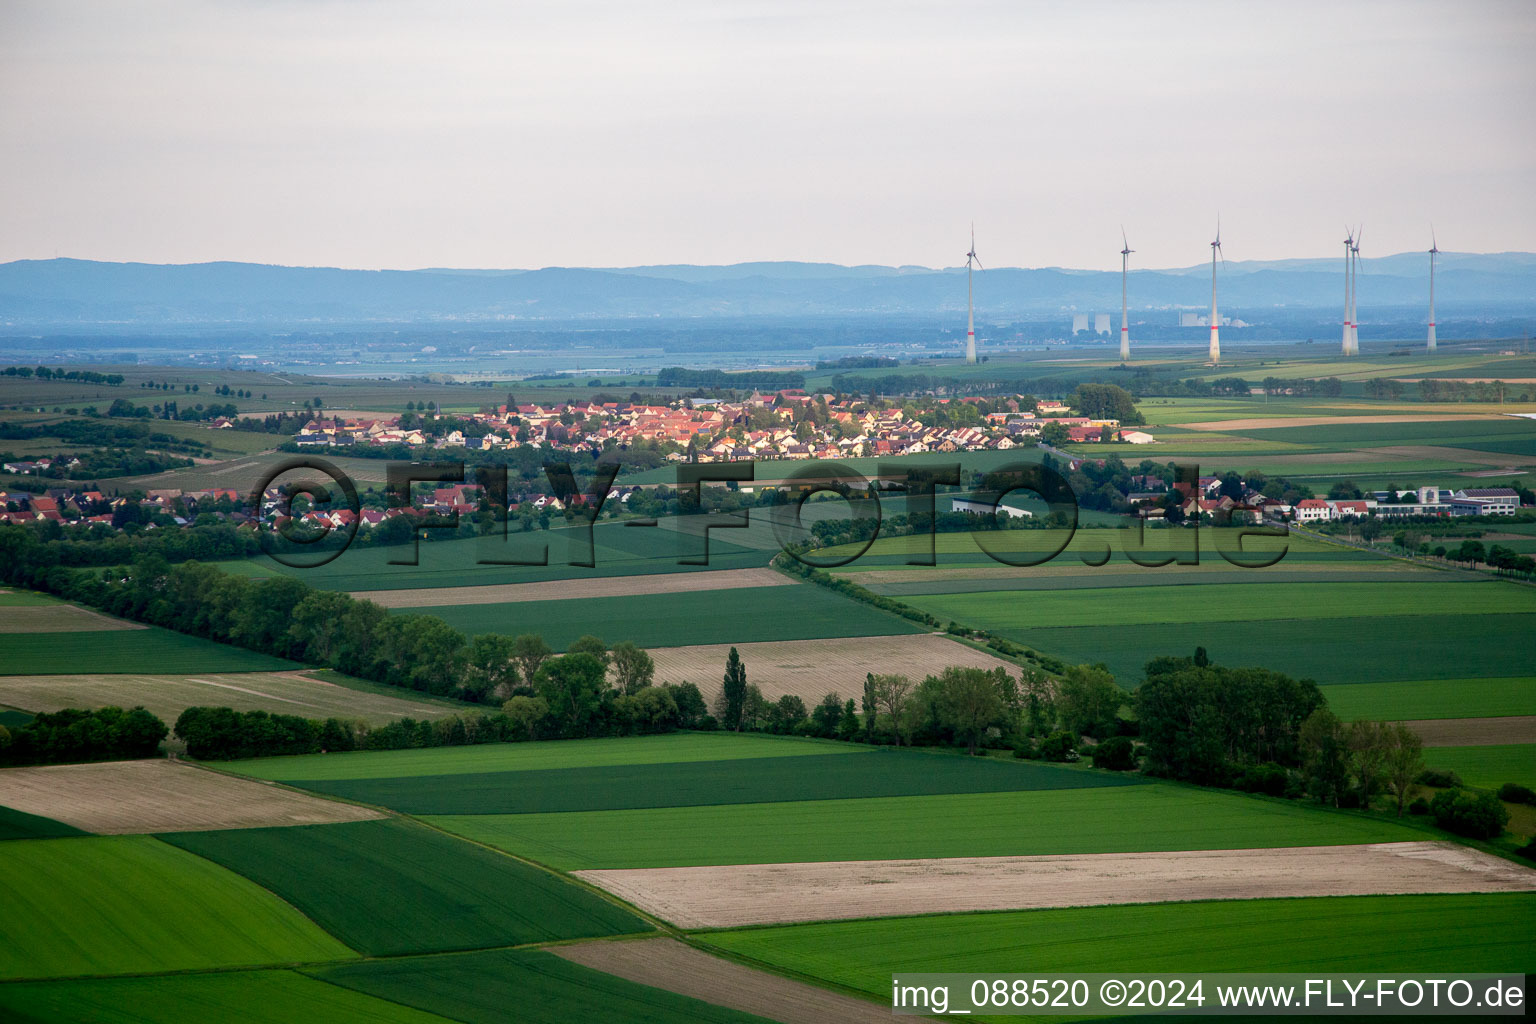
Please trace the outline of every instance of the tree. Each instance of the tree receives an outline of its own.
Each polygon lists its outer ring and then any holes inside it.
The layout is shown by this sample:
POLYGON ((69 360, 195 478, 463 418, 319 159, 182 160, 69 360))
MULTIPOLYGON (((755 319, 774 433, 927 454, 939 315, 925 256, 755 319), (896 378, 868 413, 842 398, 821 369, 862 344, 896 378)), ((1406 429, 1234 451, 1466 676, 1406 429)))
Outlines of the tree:
POLYGON ((1323 706, 1311 714, 1301 726, 1300 739, 1304 757, 1304 768, 1309 791, 1321 801, 1338 806, 1348 786, 1350 775, 1350 754, 1347 730, 1337 716, 1323 706))
POLYGON ((678 725, 685 729, 698 727, 707 715, 707 705, 698 687, 691 683, 685 682, 675 686, 663 683, 661 688, 670 692, 678 710, 678 725))
POLYGON ((988 730, 1003 724, 1004 706, 999 676, 1006 676, 1006 669, 987 670, 964 667, 949 667, 938 676, 937 710, 940 724, 951 732, 957 741, 965 744, 970 754, 975 755, 982 738, 988 730))
POLYGON ((741 731, 742 716, 747 684, 745 668, 735 646, 730 648, 723 677, 722 694, 722 727, 728 730, 741 731))
POLYGON ((1402 817, 1406 800, 1415 780, 1424 767, 1422 752, 1422 738, 1413 730, 1401 722, 1388 724, 1385 739, 1385 757, 1384 768, 1387 787, 1396 800, 1397 816, 1402 817))
POLYGON ((536 676, 539 669, 553 653, 540 635, 534 634, 523 634, 514 639, 513 656, 521 673, 524 684, 532 689, 536 684, 536 676))
POLYGON ((606 689, 606 666, 591 653, 578 652, 547 660, 537 672, 537 681, 540 696, 547 700, 550 715, 563 737, 577 737, 589 735, 602 707, 602 696, 606 689))
POLYGON ((909 742, 915 724, 914 717, 911 713, 913 683, 907 676, 896 674, 875 674, 868 677, 877 717, 882 713, 886 716, 897 745, 901 746, 905 740, 909 742))
POLYGON ((808 718, 808 712, 802 699, 798 696, 786 694, 780 697, 779 701, 774 705, 769 717, 769 725, 772 732, 787 734, 792 733, 808 718))
POLYGON ((513 696, 502 704, 502 711, 510 720, 514 736, 521 739, 532 739, 536 737, 538 724, 549 714, 549 704, 544 697, 513 696))
POLYGON ((501 634, 479 634, 471 641, 468 658, 469 672, 463 690, 468 700, 483 701, 492 694, 508 692, 515 685, 520 675, 515 656, 515 639, 501 634))
POLYGON ((1388 753, 1388 730, 1384 723, 1362 719, 1351 723, 1348 732, 1348 740, 1350 752, 1350 769, 1354 779, 1359 806, 1369 810, 1373 796, 1383 783, 1388 753))
POLYGON ((600 638, 588 634, 580 637, 567 648, 566 654, 586 653, 600 661, 606 671, 610 664, 609 648, 600 638))
POLYGON ((1055 421, 1046 421, 1042 427, 1039 435, 1041 442, 1054 447, 1067 443, 1070 439, 1069 429, 1062 423, 1055 421))
POLYGON ((1508 811, 1493 793, 1483 792, 1474 794, 1460 789, 1449 789, 1437 793, 1431 802, 1431 812, 1439 826, 1460 835, 1481 839, 1491 839, 1500 835, 1509 819, 1508 811))
POLYGON ((1072 666, 1065 672, 1057 688, 1057 705, 1063 724, 1074 736, 1087 734, 1101 739, 1114 734, 1119 709, 1129 695, 1117 686, 1113 676, 1103 664, 1072 666))
POLYGON ((860 721, 855 702, 851 697, 843 706, 838 722, 837 731, 838 738, 845 740, 851 740, 858 735, 860 728, 860 721))
POLYGON ((617 688, 622 694, 631 696, 643 689, 652 685, 655 669, 654 661, 648 653, 631 642, 625 641, 615 645, 612 651, 612 667, 615 675, 617 688))
POLYGON ((1113 384, 1084 383, 1079 385, 1068 398, 1068 402, 1079 415, 1095 419, 1115 419, 1126 425, 1136 425, 1145 422, 1136 408, 1134 397, 1125 389, 1113 384))
POLYGON ((829 738, 835 736, 843 707, 843 703, 837 692, 827 693, 811 712, 812 727, 816 735, 829 738))

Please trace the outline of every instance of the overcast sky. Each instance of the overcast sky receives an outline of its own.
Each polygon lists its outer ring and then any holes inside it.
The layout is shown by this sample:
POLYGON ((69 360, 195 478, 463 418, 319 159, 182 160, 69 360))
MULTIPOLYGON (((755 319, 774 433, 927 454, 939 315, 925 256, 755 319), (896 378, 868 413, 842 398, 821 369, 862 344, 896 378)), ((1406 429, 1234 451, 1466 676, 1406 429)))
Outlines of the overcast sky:
POLYGON ((0 20, 0 259, 64 257, 159 262, 230 260, 355 267, 518 267, 797 260, 948 266, 963 263, 972 218, 986 265, 1118 267, 1122 221, 1140 267, 1183 266, 1206 259, 1218 209, 1228 259, 1334 255, 1346 221, 1364 221, 1364 256, 1427 248, 1431 221, 1445 250, 1536 250, 1536 4, 1529 0, 1121 3, 696 2, 391 3, 354 0, 103 2, 3 0, 0 20))

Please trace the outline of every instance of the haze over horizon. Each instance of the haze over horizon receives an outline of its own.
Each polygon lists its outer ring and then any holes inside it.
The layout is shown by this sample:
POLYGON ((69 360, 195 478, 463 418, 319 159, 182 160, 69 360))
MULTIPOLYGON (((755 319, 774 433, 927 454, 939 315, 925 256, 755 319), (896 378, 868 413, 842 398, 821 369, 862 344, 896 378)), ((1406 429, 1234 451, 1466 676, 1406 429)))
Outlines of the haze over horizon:
POLYGON ((1218 211, 1229 260, 1330 257, 1346 223, 1365 223, 1363 256, 1427 249, 1431 222, 1445 250, 1492 253, 1536 248, 1536 141, 1526 114, 1536 93, 1536 5, 1516 2, 1247 5, 1025 4, 678 4, 649 11, 604 0, 516 11, 462 0, 423 11, 403 2, 258 5, 172 0, 121 6, 23 0, 0 9, 0 136, 13 200, 0 209, 0 261, 55 257, 173 264, 221 260, 336 267, 602 267, 762 260, 952 267, 962 262, 972 219, 985 265, 1118 270, 1122 222, 1139 267, 1188 267, 1207 258, 1218 211))

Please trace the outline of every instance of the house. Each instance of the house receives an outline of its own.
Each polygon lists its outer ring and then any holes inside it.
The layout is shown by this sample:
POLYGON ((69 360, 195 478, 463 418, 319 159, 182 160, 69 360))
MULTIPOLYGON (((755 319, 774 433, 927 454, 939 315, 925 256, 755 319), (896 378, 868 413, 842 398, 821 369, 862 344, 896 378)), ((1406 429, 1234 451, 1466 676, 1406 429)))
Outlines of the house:
POLYGON ((1294 510, 1294 517, 1297 522, 1305 522, 1331 520, 1334 516, 1334 511, 1327 501, 1315 499, 1305 499, 1296 503, 1294 510))

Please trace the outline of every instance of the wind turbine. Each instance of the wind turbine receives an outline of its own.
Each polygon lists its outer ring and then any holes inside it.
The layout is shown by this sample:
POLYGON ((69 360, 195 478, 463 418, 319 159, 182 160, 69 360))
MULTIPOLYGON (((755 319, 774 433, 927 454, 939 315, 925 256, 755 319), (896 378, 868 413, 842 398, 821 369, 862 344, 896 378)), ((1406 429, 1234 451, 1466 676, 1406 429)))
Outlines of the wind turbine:
POLYGON ((1123 364, 1129 361, 1130 347, 1128 329, 1127 281, 1128 263, 1128 255, 1134 251, 1129 249, 1124 230, 1122 225, 1123 247, 1121 251, 1122 259, 1122 325, 1120 333, 1120 358, 1123 364))
POLYGON ((1350 355, 1359 355, 1357 292, 1358 288, 1358 266, 1360 250, 1360 242, 1363 235, 1363 225, 1355 230, 1351 254, 1350 326, 1350 355))
POLYGON ((1347 356, 1352 354, 1351 320, 1352 314, 1352 293, 1353 283, 1351 273, 1351 260, 1354 242, 1353 231, 1346 226, 1346 238, 1343 243, 1345 255, 1345 284, 1344 315, 1342 339, 1342 355, 1347 356))
POLYGON ((1216 236, 1211 244, 1212 252, 1212 293, 1210 323, 1209 362, 1218 366, 1220 358, 1219 321, 1217 299, 1217 259, 1219 254, 1224 264, 1224 255, 1221 248, 1219 215, 1216 236))
POLYGON ((1432 226, 1432 247, 1429 251, 1430 258, 1429 297, 1429 316, 1427 346, 1427 352, 1434 352, 1437 346, 1436 331, 1436 321, 1434 301, 1434 284, 1435 258, 1439 251, 1432 226))
POLYGON ((974 325, 973 287, 972 282, 972 265, 978 268, 982 266, 975 252, 974 227, 973 222, 971 232, 971 247, 967 254, 968 314, 968 324, 966 358, 966 364, 975 364, 977 360, 974 325))

